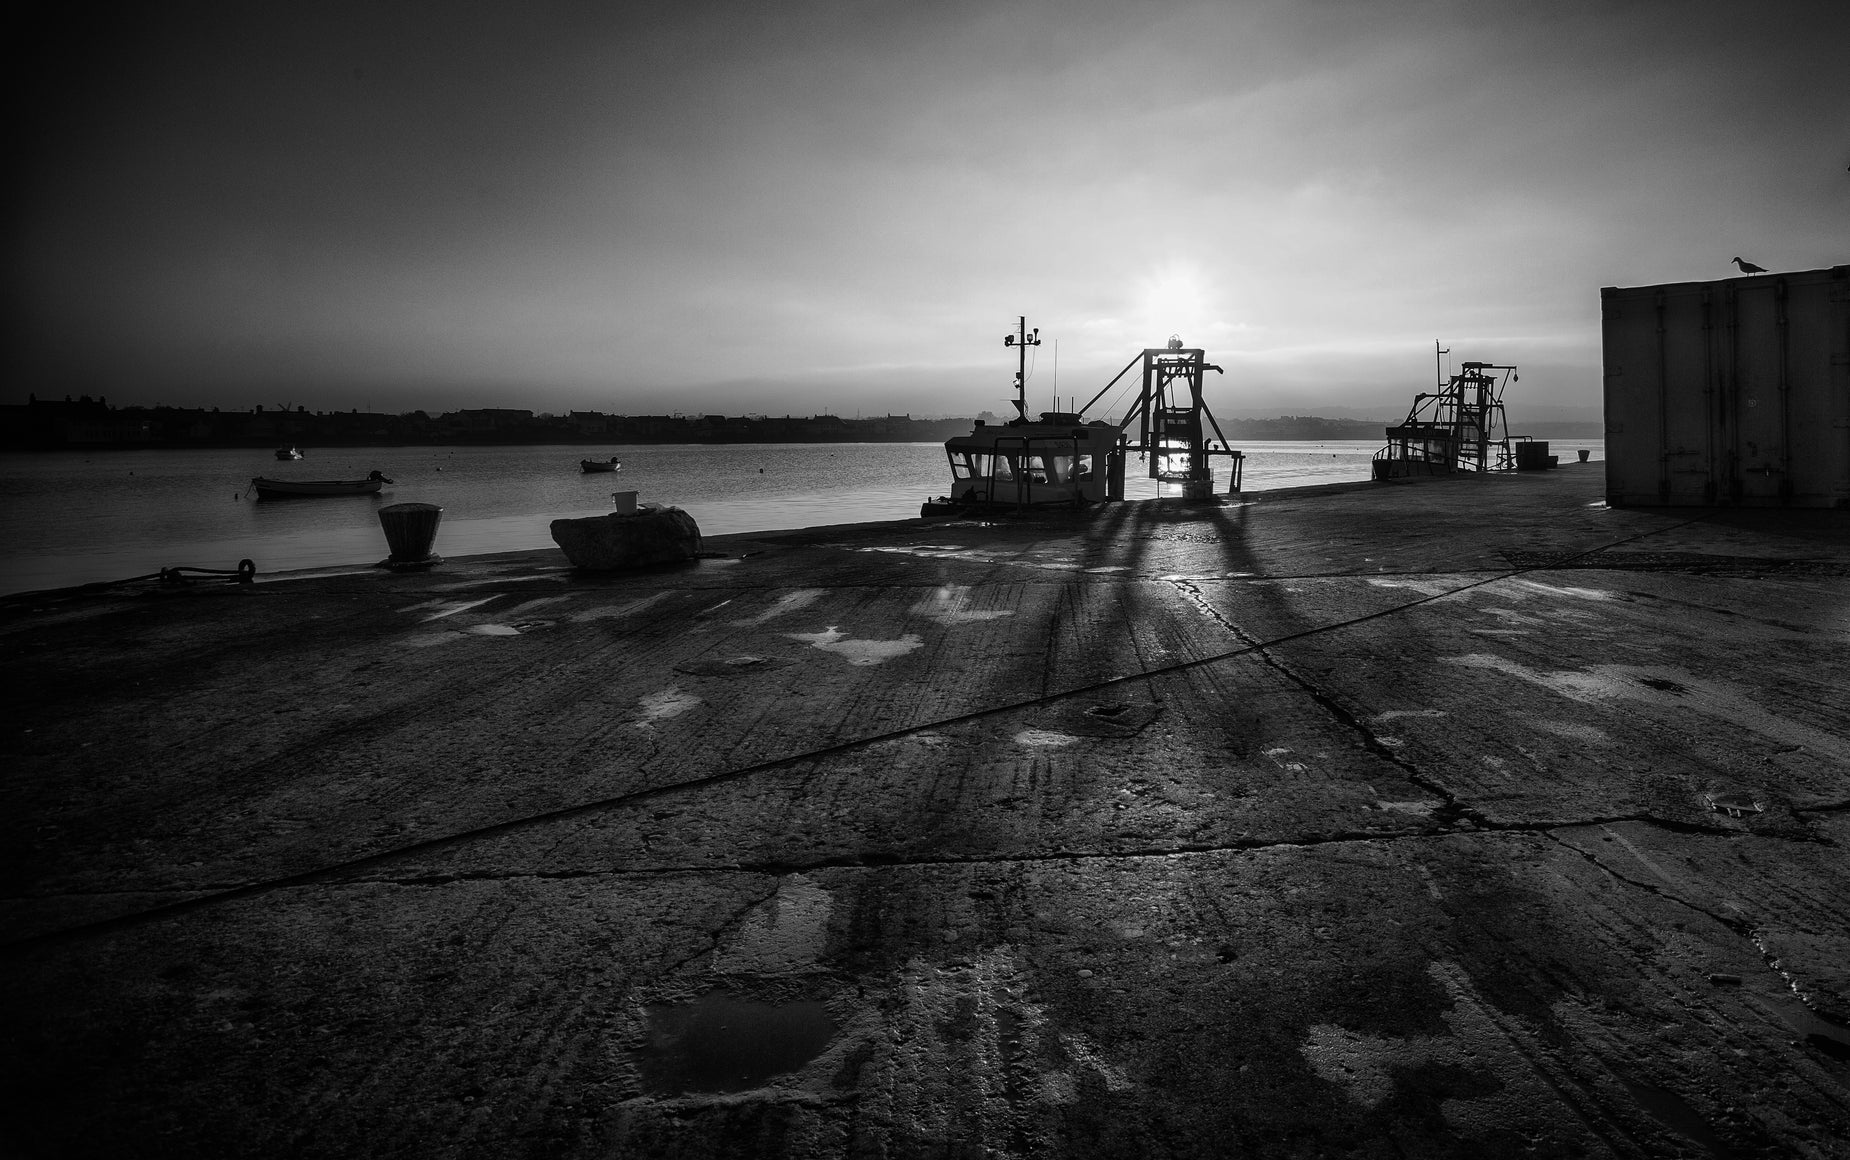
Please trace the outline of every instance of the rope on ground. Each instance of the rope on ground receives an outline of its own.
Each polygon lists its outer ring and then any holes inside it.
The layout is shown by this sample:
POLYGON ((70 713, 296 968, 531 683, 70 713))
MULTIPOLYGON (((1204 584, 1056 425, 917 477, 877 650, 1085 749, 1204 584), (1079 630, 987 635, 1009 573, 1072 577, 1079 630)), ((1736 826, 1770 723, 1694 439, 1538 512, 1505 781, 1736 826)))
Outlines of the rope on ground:
POLYGON ((229 583, 248 585, 254 583, 257 572, 254 562, 246 557, 234 569, 216 569, 182 565, 163 567, 155 572, 113 580, 92 582, 56 589, 46 589, 6 595, 0 599, 8 603, 102 592, 107 590, 155 580, 163 588, 181 587, 194 583, 196 579, 220 578, 229 583))

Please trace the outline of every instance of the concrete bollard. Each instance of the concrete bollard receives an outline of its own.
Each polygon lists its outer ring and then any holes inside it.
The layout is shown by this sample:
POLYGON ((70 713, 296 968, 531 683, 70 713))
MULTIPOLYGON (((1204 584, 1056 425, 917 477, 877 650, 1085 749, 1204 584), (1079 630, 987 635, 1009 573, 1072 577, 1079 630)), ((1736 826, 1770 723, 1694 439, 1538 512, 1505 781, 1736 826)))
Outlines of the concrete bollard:
POLYGON ((390 549, 390 556, 378 566, 398 569, 422 569, 441 562, 431 551, 443 509, 435 504, 407 502, 389 505, 379 509, 378 516, 390 549))

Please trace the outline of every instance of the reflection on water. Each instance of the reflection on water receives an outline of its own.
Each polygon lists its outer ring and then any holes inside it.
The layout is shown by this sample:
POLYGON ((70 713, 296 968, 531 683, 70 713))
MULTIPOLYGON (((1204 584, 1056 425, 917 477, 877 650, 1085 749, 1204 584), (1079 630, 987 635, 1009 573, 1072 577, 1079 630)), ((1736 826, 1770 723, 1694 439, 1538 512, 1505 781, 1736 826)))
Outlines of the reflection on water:
MULTIPOLYGON (((946 493, 949 482, 944 450, 938 443, 488 447, 306 448, 305 460, 279 463, 268 448, 0 454, 0 591, 15 592, 143 575, 165 566, 233 567, 242 558, 254 559, 261 575, 297 569, 377 562, 388 554, 376 511, 390 502, 430 502, 445 508, 435 550, 446 557, 551 547, 550 520, 609 512, 612 491, 635 490, 641 501, 676 505, 691 512, 705 536, 916 517, 922 501, 946 493), (256 501, 250 497, 251 478, 358 479, 377 468, 397 482, 378 496, 256 501), (621 458, 621 473, 583 474, 580 458, 621 458)), ((1368 479, 1376 441, 1247 444, 1244 483, 1247 491, 1368 479)), ((1147 466, 1133 459, 1127 474, 1127 499, 1179 494, 1138 474, 1147 466)), ((1219 462, 1215 490, 1226 490, 1226 466, 1219 462)), ((1604 458, 1599 440, 1572 444, 1592 448, 1594 459, 1604 458)))

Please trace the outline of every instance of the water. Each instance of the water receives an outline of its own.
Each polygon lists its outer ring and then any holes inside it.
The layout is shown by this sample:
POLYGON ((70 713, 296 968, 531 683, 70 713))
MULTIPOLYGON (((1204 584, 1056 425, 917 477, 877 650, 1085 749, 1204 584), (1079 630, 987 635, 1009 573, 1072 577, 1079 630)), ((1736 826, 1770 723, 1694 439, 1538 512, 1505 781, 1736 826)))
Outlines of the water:
MULTIPOLYGON (((377 562, 388 554, 376 511, 387 503, 421 501, 445 508, 434 550, 448 556, 551 547, 550 520, 607 513, 616 490, 635 490, 640 501, 677 505, 693 514, 704 536, 917 517, 921 501, 946 493, 949 482, 945 453, 939 443, 426 447, 310 449, 305 460, 281 463, 266 449, 228 449, 18 453, 0 454, 0 592, 12 593, 145 575, 167 566, 232 569, 241 558, 253 559, 262 575, 286 570, 377 562), (251 478, 358 479, 377 468, 396 481, 378 496, 256 501, 247 493, 251 478), (624 465, 620 474, 583 474, 577 461, 617 454, 624 465)), ((1246 443, 1245 490, 1367 480, 1377 441, 1246 443)), ((1126 498, 1145 499, 1177 492, 1135 474, 1141 464, 1131 461, 1126 498)), ((1556 444, 1565 461, 1582 445, 1603 459, 1600 440, 1556 444)), ((1216 489, 1226 490, 1226 461, 1217 460, 1216 489)))
POLYGON ((821 1001, 803 1000, 775 1004, 737 998, 721 992, 710 992, 684 1004, 656 1004, 648 1007, 649 1039, 635 1054, 645 1081, 657 1094, 678 1095, 687 1092, 735 1092, 749 1090, 775 1076, 797 1071, 820 1054, 837 1032, 836 1024, 821 1001))

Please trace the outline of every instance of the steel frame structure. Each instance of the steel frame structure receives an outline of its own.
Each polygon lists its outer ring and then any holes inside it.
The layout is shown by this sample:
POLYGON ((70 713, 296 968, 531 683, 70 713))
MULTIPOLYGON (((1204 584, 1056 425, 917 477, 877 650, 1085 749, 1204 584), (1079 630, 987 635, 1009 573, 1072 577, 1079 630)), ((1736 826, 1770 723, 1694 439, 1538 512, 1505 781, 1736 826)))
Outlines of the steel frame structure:
POLYGON ((1221 367, 1206 362, 1204 348, 1184 348, 1179 337, 1172 336, 1164 348, 1144 348, 1075 415, 1082 416, 1134 368, 1141 367, 1141 385, 1137 397, 1115 425, 1120 433, 1119 455, 1134 451, 1146 456, 1148 478, 1182 484, 1185 497, 1204 497, 1212 492, 1212 457, 1225 455, 1231 461, 1230 493, 1240 492, 1244 454, 1231 446, 1203 399, 1203 379, 1206 372, 1225 373, 1221 367), (1135 440, 1126 432, 1135 424, 1135 440), (1205 437, 1211 427, 1215 440, 1205 437))

